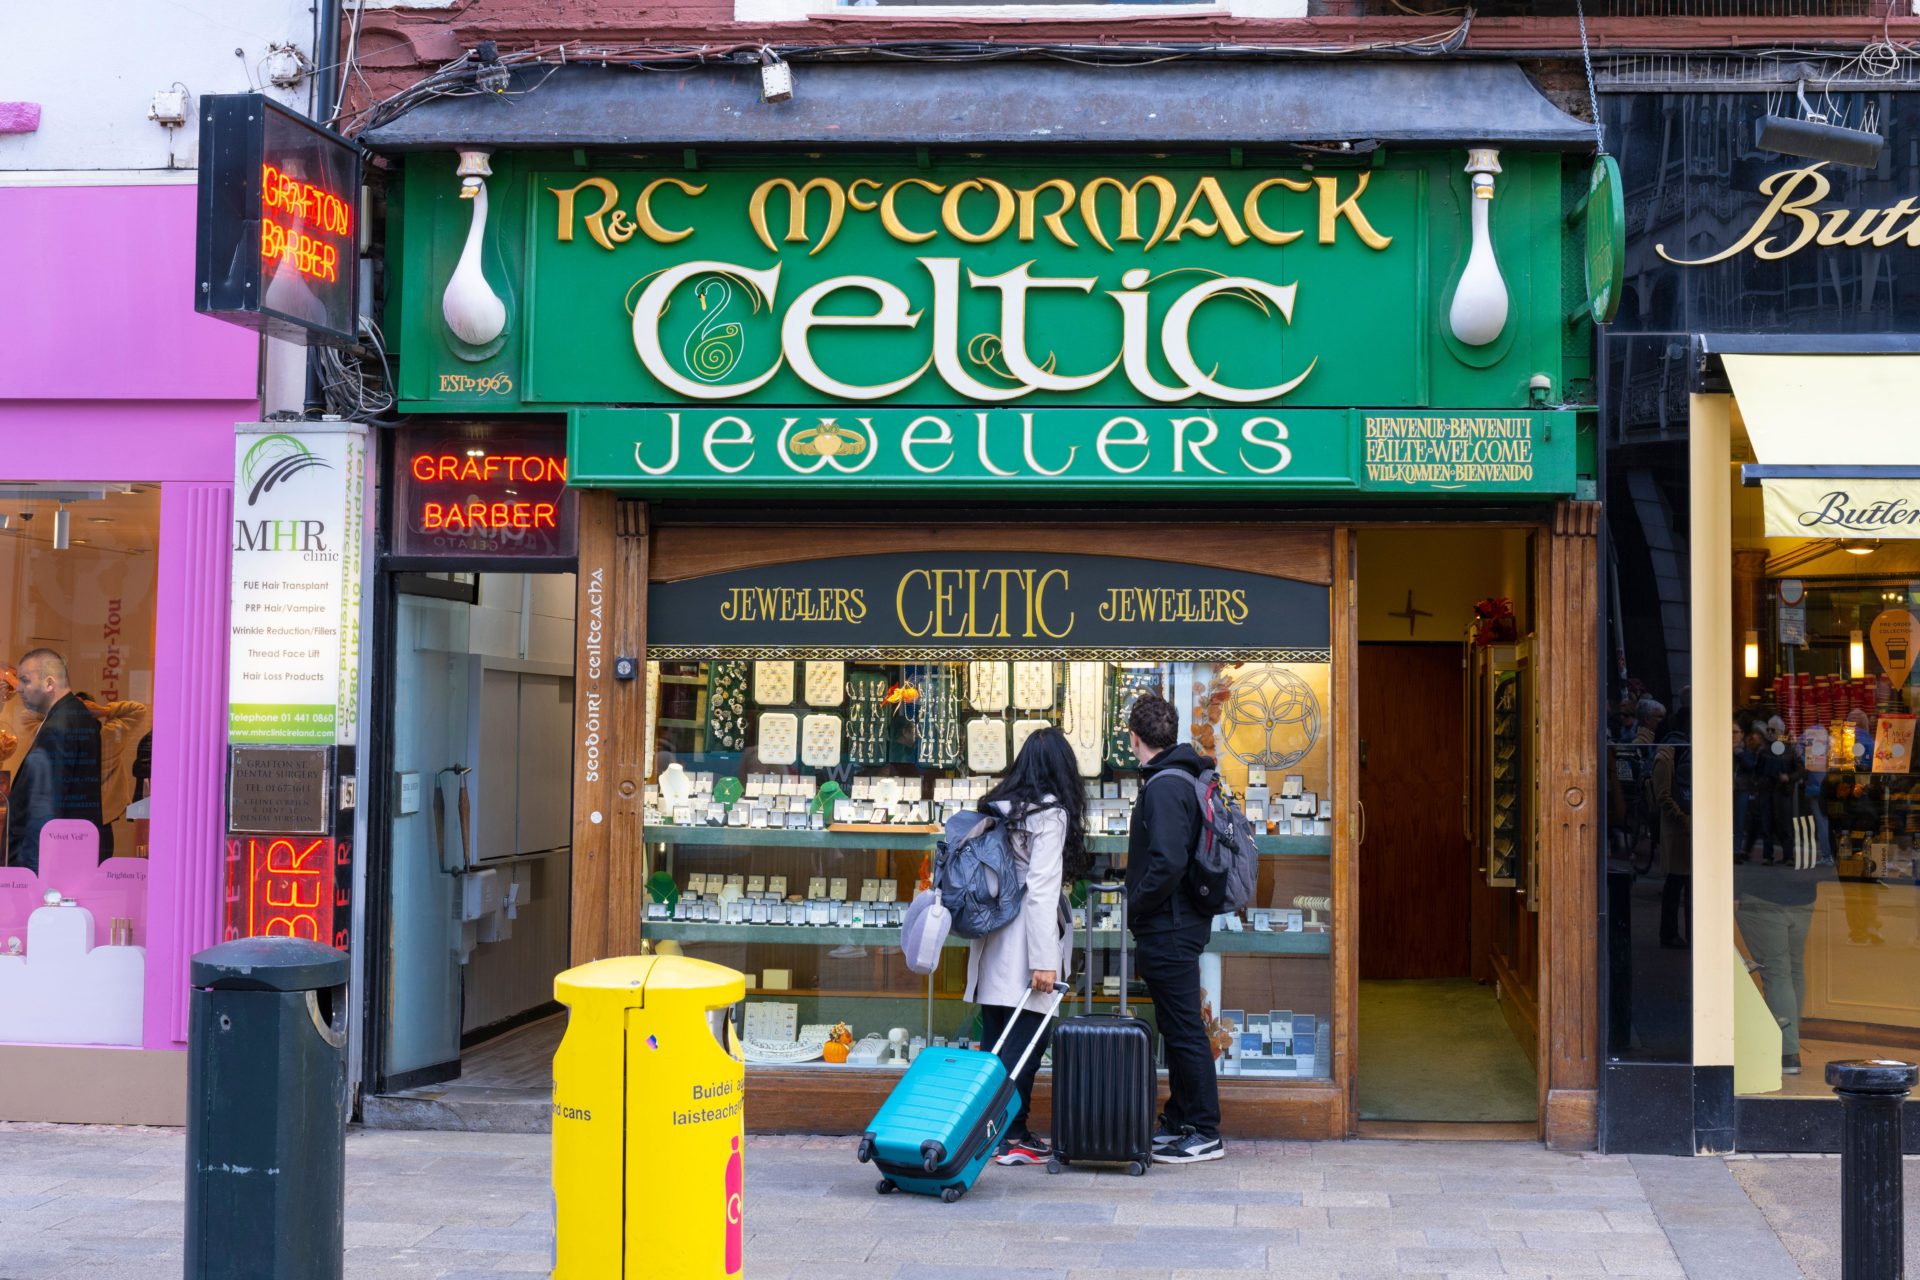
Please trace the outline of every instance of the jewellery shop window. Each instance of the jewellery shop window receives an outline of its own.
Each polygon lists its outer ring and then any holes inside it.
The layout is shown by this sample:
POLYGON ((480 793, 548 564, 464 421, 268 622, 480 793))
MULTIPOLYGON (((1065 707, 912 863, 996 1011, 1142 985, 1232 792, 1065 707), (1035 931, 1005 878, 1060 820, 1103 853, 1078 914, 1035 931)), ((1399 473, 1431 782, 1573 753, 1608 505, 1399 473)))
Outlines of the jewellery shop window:
MULTIPOLYGON (((1044 626, 1083 643, 1000 648, 981 643, 1003 608, 1021 612, 1019 576, 1007 601, 981 578, 945 597, 939 572, 869 564, 840 575, 878 577, 877 589, 826 597, 733 596, 737 583, 697 589, 684 609, 663 595, 691 584, 655 585, 650 619, 758 609, 866 610, 864 619, 785 626, 795 647, 682 646, 651 632, 648 701, 653 752, 648 762, 646 938, 745 971, 749 991, 742 1027, 748 1061, 838 1072, 903 1068, 924 1046, 980 1042, 978 1006, 966 1001, 969 942, 951 935, 932 975, 912 973, 899 946, 902 915, 928 879, 943 825, 975 811, 1038 730, 1064 735, 1083 807, 1090 873, 1065 887, 1074 931, 1072 1001, 1085 999, 1087 929, 1093 931, 1095 1005, 1112 1013, 1120 1000, 1120 897, 1088 886, 1124 874, 1129 823, 1144 781, 1126 721, 1133 700, 1151 691, 1175 704, 1182 741, 1212 758, 1246 811, 1261 855, 1256 898, 1245 911, 1215 918, 1201 973, 1219 1071, 1294 1080, 1329 1076, 1332 797, 1325 588, 1239 574, 1212 574, 1281 589, 1243 594, 1231 632, 1303 592, 1311 603, 1304 646, 1186 654, 1175 648, 1102 646, 1133 629, 1145 639, 1178 636, 1177 624, 1126 626, 1125 584, 1187 568, 1059 555, 1047 564, 1075 563, 1053 582, 1044 626), (897 648, 811 647, 805 633, 900 641, 897 648), (943 621, 938 612, 972 597, 973 617, 943 621)), ((1129 1011, 1151 1020, 1152 1006, 1134 974, 1129 1011)), ((1190 643, 1218 638, 1219 622, 1193 622, 1190 643)), ((1185 587, 1184 610, 1210 618, 1196 591, 1185 587)))
MULTIPOLYGON (((1920 1041, 1920 778, 1911 767, 1920 694, 1920 542, 1767 536, 1796 522, 1794 481, 1777 494, 1736 486, 1734 508, 1734 724, 1698 727, 1693 740, 1703 747, 1733 739, 1734 826, 1718 854, 1733 857, 1736 935, 1753 989, 1736 992, 1737 1093, 1831 1098, 1823 1068, 1830 1060, 1875 1057, 1910 1058, 1920 1041)), ((1695 837, 1696 856, 1707 856, 1711 838, 1695 837)))
POLYGON ((142 1043, 147 913, 147 863, 159 505, 157 487, 131 484, 0 484, 0 810, 0 1042, 136 1045, 142 1043))

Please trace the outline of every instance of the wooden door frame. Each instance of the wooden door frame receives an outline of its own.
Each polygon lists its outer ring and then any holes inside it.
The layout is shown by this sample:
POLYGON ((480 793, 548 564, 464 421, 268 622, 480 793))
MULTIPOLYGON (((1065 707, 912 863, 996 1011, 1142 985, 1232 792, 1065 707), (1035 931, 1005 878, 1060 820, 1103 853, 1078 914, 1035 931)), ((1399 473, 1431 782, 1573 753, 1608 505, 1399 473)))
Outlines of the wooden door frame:
MULTIPOLYGON (((1540 860, 1540 910, 1537 1029, 1538 1137, 1555 1150, 1589 1150, 1596 1145, 1598 1057, 1598 788, 1599 634, 1593 607, 1597 585, 1598 503, 1564 501, 1540 521, 1394 522, 1394 528, 1465 529, 1523 529, 1532 533, 1536 683, 1535 792, 1536 834, 1534 856, 1540 860)), ((1346 1096, 1347 1134, 1357 1134, 1358 894, 1358 733, 1347 732, 1336 745, 1336 787, 1346 830, 1336 833, 1335 917, 1351 923, 1335 933, 1337 1004, 1350 1012, 1335 1028, 1335 1076, 1346 1096)), ((1357 714, 1357 535, 1362 525, 1336 531, 1336 572, 1349 581, 1347 608, 1335 607, 1335 686, 1357 714)))
MULTIPOLYGON (((590 490, 580 499, 574 799, 573 964, 639 951, 644 900, 645 679, 616 679, 615 658, 632 657, 644 667, 648 584, 760 565, 884 551, 1024 550, 1034 543, 1033 525, 894 524, 653 526, 646 504, 590 490)), ((1598 503, 1560 503, 1541 522, 1393 522, 1394 527, 1531 529, 1535 537, 1535 617, 1540 636, 1542 721, 1536 768, 1543 901, 1540 1040, 1541 1136, 1551 1147, 1585 1150, 1594 1143, 1597 1095, 1597 876, 1593 798, 1597 794, 1598 632, 1590 609, 1597 575, 1598 503)), ((1048 525, 1051 550, 1209 564, 1326 583, 1330 589, 1329 725, 1358 723, 1357 535, 1360 525, 1192 524, 1048 525)), ((1286 1083, 1223 1076, 1220 1093, 1229 1131, 1248 1137, 1334 1138, 1358 1132, 1358 734, 1340 732, 1331 759, 1337 807, 1331 873, 1334 927, 1330 971, 1334 1022, 1330 1081, 1286 1083)), ((883 1082, 821 1090, 817 1073, 761 1069, 754 1074, 756 1131, 857 1129, 878 1105, 883 1082)))

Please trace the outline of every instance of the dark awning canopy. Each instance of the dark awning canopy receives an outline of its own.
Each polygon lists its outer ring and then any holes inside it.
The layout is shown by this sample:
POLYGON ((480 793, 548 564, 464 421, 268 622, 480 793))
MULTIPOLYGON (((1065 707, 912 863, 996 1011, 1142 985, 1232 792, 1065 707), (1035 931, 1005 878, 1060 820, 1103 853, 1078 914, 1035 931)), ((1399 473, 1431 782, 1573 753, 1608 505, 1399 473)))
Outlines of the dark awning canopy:
POLYGON ((1143 67, 1093 66, 1055 62, 945 63, 794 63, 795 96, 785 103, 762 103, 758 66, 661 71, 603 65, 516 69, 512 94, 440 97, 360 136, 375 151, 399 152, 462 147, 484 148, 951 145, 1205 147, 1383 143, 1429 147, 1508 146, 1585 152, 1593 147, 1593 128, 1550 103, 1516 64, 1490 61, 1186 61, 1143 67))

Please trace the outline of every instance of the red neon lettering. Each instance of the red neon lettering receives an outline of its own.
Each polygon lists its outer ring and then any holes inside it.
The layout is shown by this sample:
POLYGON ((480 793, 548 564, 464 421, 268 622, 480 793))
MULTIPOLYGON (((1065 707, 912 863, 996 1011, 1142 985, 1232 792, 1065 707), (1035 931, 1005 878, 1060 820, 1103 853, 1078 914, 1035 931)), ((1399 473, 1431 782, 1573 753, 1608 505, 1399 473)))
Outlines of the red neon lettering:
POLYGON ((338 249, 315 238, 296 228, 283 227, 271 218, 263 218, 261 225, 261 258, 269 260, 276 260, 291 264, 301 275, 330 282, 337 280, 338 249))
POLYGON ((269 163, 262 167, 262 204, 265 209, 285 212, 327 234, 344 237, 353 232, 353 206, 348 200, 314 185, 288 175, 269 163))
POLYGON ((428 455, 416 455, 413 459, 411 465, 411 472, 414 479, 422 481, 429 481, 434 478, 433 469, 434 459, 428 455))

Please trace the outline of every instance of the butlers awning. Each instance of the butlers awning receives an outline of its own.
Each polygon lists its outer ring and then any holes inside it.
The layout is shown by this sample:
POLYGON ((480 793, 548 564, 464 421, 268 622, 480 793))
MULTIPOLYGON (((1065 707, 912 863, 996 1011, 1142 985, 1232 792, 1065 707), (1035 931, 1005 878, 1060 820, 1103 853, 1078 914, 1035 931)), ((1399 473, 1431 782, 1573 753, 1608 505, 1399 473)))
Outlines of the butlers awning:
POLYGON ((1766 536, 1812 538, 1920 538, 1920 354, 1783 355, 1771 354, 1725 354, 1724 365, 1757 459, 1743 468, 1743 482, 1763 487, 1766 536))

